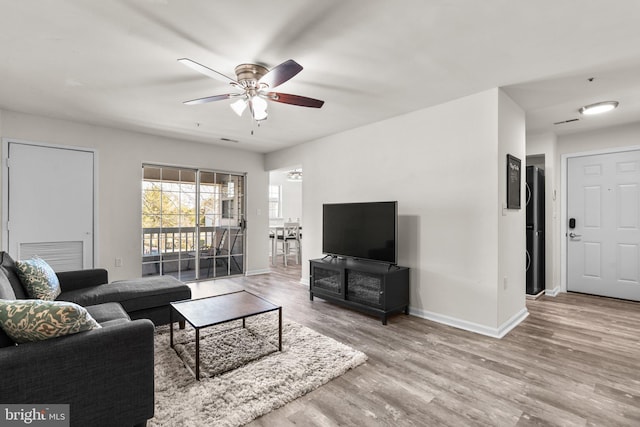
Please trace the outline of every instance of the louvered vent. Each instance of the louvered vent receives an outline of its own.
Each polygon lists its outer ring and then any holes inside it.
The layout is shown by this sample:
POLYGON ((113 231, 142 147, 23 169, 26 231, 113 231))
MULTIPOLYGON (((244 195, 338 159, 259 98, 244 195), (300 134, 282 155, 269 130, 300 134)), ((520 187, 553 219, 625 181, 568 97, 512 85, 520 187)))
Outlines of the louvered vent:
POLYGON ((48 242, 26 243, 20 243, 19 259, 28 259, 37 256, 44 260, 57 272, 76 270, 83 269, 83 241, 67 241, 65 242, 48 242))

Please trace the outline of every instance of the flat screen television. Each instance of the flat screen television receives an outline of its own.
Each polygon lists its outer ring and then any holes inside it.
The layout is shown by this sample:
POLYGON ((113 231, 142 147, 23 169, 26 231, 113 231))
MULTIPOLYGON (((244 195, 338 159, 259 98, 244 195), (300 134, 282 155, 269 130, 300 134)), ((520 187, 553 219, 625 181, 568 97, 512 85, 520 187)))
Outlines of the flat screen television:
POLYGON ((397 264, 397 201, 388 202, 340 203, 323 205, 323 234, 322 253, 329 255, 375 261, 392 264, 397 264))

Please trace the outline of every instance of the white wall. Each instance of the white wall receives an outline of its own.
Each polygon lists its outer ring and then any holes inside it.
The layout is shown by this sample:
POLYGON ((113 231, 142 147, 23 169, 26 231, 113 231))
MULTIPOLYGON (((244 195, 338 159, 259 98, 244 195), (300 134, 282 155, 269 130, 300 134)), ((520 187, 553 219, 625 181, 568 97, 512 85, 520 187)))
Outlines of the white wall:
POLYGON ((269 245, 266 237, 268 224, 268 174, 263 167, 263 155, 210 145, 171 139, 67 121, 5 111, 1 111, 0 129, 3 137, 43 143, 95 148, 98 152, 98 255, 96 267, 108 268, 111 280, 139 277, 141 272, 141 164, 148 163, 204 168, 247 173, 247 274, 269 271, 268 258, 269 245), (116 257, 123 258, 123 267, 116 268, 114 262, 116 257))
POLYGON ((526 292, 526 210, 524 184, 526 179, 525 172, 525 146, 526 140, 525 113, 516 103, 503 92, 499 90, 498 121, 498 170, 503 170, 497 176, 498 194, 498 204, 499 256, 498 262, 499 268, 498 278, 499 282, 497 289, 498 295, 498 315, 497 326, 508 324, 513 320, 521 319, 526 312, 525 304, 526 292), (506 163, 506 154, 510 154, 521 160, 521 209, 502 209, 506 204, 506 188, 507 184, 506 163))
POLYGON ((640 122, 631 124, 606 128, 591 132, 577 133, 557 137, 557 149, 558 163, 564 154, 577 153, 593 151, 597 151, 609 148, 617 148, 640 145, 640 122))
MULTIPOLYGON (((495 88, 478 94, 266 155, 265 168, 270 170, 293 164, 302 164, 304 172, 303 189, 303 214, 305 225, 303 252, 305 259, 321 257, 322 203, 397 200, 399 211, 399 265, 411 267, 411 313, 496 336, 502 326, 498 319, 510 319, 524 310, 524 216, 521 209, 500 220, 503 195, 499 189, 506 184, 502 175, 507 173, 502 152, 508 150, 524 159, 524 115, 495 88), (520 121, 513 128, 505 123, 498 125, 500 112, 509 120, 520 121), (499 134, 510 138, 521 131, 510 143, 498 144, 499 134), (509 292, 497 291, 503 287, 503 274, 509 276, 509 292), (505 233, 519 227, 515 239, 507 238, 505 233), (507 266, 511 261, 508 251, 514 252, 515 267, 507 266), (521 297, 514 297, 519 288, 523 291, 521 297), (500 244, 517 246, 500 249, 500 244), (511 272, 521 266, 522 272, 511 272), (499 226, 504 236, 499 238, 499 226)), ((304 262, 302 278, 308 277, 309 266, 304 262)))
POLYGON ((560 175, 558 170, 557 153, 557 136, 552 133, 527 135, 526 148, 527 155, 544 155, 545 187, 545 283, 546 293, 550 295, 556 294, 560 285, 560 266, 559 262, 560 240, 560 210, 559 187, 560 175))

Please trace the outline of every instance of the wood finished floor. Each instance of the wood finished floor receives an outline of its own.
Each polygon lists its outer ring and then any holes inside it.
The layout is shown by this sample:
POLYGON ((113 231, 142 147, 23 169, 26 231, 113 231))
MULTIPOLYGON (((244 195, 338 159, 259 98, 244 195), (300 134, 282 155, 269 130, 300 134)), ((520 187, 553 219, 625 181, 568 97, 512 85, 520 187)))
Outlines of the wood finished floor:
POLYGON ((283 316, 360 350, 369 356, 368 362, 306 395, 248 424, 252 427, 293 426, 589 426, 640 426, 640 304, 577 294, 564 294, 526 302, 531 316, 500 341, 411 316, 401 315, 390 317, 388 326, 382 326, 378 319, 316 299, 311 303, 306 287, 299 282, 300 268, 295 266, 274 268, 271 274, 200 283, 198 292, 202 294, 241 287, 283 306, 283 316))

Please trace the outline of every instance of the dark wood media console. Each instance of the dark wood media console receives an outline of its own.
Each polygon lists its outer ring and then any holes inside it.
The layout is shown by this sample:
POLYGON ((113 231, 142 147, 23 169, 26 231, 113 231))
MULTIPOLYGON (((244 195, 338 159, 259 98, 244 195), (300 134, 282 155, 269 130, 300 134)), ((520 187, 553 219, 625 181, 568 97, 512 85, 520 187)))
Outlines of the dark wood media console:
POLYGON ((310 260, 310 298, 313 302, 314 296, 329 301, 341 304, 369 314, 378 315, 385 326, 389 314, 401 312, 408 314, 409 306, 409 268, 364 261, 331 257, 310 260))

